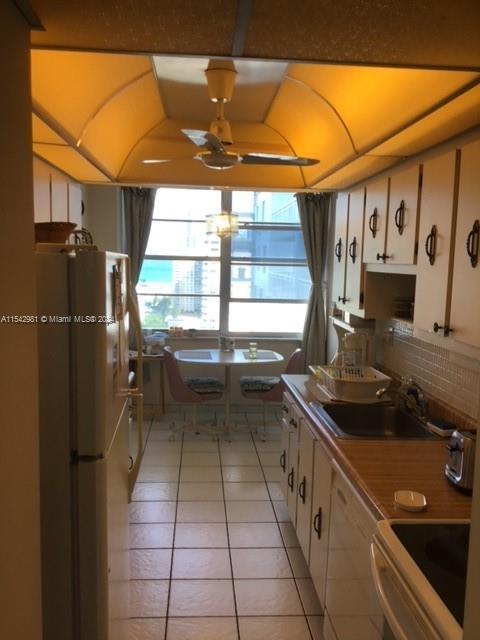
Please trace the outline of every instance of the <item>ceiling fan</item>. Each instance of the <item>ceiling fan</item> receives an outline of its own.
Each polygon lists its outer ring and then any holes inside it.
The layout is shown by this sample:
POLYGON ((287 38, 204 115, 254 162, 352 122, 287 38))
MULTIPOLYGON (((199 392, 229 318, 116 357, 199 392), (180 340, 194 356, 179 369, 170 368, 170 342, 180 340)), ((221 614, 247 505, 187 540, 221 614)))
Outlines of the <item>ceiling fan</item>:
POLYGON ((237 73, 232 62, 227 60, 210 60, 207 70, 205 71, 210 99, 217 107, 216 119, 210 124, 210 131, 182 129, 182 133, 197 146, 205 148, 193 157, 202 162, 206 167, 219 170, 228 169, 238 164, 251 165, 306 166, 317 164, 318 160, 310 158, 262 153, 252 153, 242 154, 226 150, 224 145, 232 144, 231 126, 224 116, 224 104, 231 100, 235 79, 237 73))

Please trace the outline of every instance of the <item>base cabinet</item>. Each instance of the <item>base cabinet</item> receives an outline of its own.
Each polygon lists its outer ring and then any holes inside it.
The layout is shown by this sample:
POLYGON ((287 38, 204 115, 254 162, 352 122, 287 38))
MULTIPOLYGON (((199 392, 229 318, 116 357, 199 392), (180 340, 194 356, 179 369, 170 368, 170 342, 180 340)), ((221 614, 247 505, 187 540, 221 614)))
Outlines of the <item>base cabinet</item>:
POLYGON ((313 491, 310 524, 310 547, 309 566, 310 572, 320 604, 324 609, 327 571, 328 542, 330 515, 330 500, 332 477, 332 467, 331 462, 321 443, 317 440, 314 445, 313 480, 313 491))
POLYGON ((328 549, 328 561, 325 605, 330 624, 333 629, 336 640, 382 640, 384 636, 384 617, 376 594, 370 567, 370 547, 373 534, 377 523, 338 466, 334 464, 334 472, 331 495, 331 504, 328 549))

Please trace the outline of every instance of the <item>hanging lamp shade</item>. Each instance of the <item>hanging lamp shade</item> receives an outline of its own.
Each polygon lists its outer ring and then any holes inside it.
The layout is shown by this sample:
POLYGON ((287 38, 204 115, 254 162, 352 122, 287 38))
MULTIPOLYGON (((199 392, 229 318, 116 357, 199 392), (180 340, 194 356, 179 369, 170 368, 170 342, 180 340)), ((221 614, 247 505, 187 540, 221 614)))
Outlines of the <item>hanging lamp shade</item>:
POLYGON ((223 211, 219 213, 206 216, 207 234, 215 234, 221 238, 227 238, 238 233, 238 215, 223 211))

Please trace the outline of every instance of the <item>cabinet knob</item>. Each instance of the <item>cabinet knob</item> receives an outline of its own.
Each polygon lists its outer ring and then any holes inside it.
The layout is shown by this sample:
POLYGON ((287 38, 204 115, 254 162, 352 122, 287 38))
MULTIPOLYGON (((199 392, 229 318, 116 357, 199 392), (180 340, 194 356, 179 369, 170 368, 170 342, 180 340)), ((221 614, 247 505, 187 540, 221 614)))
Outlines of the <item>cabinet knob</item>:
POLYGON ((374 208, 374 210, 369 219, 368 225, 374 239, 376 237, 377 229, 378 216, 378 212, 377 208, 374 208))
POLYGON ((401 200, 400 204, 395 213, 394 219, 395 225, 397 228, 399 235, 403 234, 404 227, 405 209, 405 204, 404 200, 401 200))
POLYGON ((381 253, 377 253, 376 259, 379 260, 383 260, 384 264, 386 261, 386 260, 390 258, 392 256, 390 256, 385 253, 379 254, 381 253))
POLYGON ((339 296, 338 297, 338 302, 342 302, 340 303, 345 304, 347 300, 345 297, 339 296))
POLYGON ((480 234, 480 222, 477 218, 473 224, 472 229, 469 233, 467 237, 466 245, 467 253, 470 259, 471 265, 474 269, 477 266, 479 254, 480 234))
POLYGON ((433 330, 436 334, 437 333, 441 330, 443 331, 443 335, 446 337, 451 333, 453 333, 453 329, 447 325, 443 326, 439 325, 436 321, 433 325, 433 330))

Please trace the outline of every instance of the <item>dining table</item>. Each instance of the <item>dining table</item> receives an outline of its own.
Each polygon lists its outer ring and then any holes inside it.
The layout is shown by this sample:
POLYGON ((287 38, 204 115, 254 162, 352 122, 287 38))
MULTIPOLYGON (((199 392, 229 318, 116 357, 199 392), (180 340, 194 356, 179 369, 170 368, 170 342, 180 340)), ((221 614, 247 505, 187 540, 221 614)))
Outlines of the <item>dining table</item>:
POLYGON ((224 350, 216 348, 207 348, 205 349, 190 349, 175 351, 174 356, 178 361, 185 364, 206 365, 219 365, 224 367, 224 423, 225 436, 229 437, 230 433, 231 397, 231 368, 235 366, 260 365, 281 361, 285 358, 280 354, 271 350, 257 350, 256 356, 252 358, 248 348, 237 348, 230 350, 224 350))

